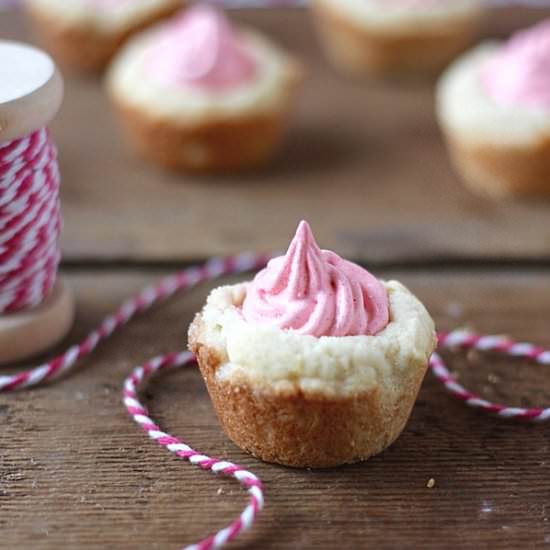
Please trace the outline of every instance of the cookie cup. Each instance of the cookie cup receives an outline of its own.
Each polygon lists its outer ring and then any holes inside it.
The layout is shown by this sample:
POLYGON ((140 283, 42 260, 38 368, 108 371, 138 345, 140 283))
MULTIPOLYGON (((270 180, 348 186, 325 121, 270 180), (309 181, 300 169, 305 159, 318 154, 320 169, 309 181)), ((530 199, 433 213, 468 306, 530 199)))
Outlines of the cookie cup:
POLYGON ((160 27, 132 39, 115 59, 107 77, 107 89, 129 143, 142 157, 163 167, 179 171, 199 173, 223 173, 253 168, 265 163, 274 153, 281 142, 285 132, 289 112, 302 79, 301 65, 259 34, 245 31, 246 44, 257 62, 257 73, 252 80, 229 90, 211 91, 190 86, 169 87, 147 76, 147 55, 162 29, 160 27))
POLYGON ((550 196, 550 112, 535 107, 518 105, 513 106, 498 104, 483 88, 480 75, 483 66, 497 52, 499 45, 495 43, 486 43, 461 57, 442 75, 437 90, 437 113, 440 125, 445 137, 451 161, 457 172, 468 188, 478 194, 497 199, 534 196, 550 196))
POLYGON ((478 30, 481 19, 482 11, 477 8, 458 10, 451 9, 448 14, 443 13, 439 16, 421 18, 417 14, 410 18, 400 17, 393 18, 378 14, 355 13, 348 5, 356 0, 346 0, 342 3, 337 3, 333 0, 313 0, 312 5, 315 21, 323 48, 328 58, 338 70, 353 77, 370 76, 381 77, 393 77, 436 74, 470 45, 478 30))
POLYGON ((242 317, 240 308, 246 293, 246 284, 218 288, 211 293, 203 310, 196 317, 189 330, 189 347, 196 357, 215 409, 224 430, 236 445, 265 461, 296 467, 329 467, 364 460, 384 450, 399 436, 409 417, 435 345, 434 324, 422 304, 404 287, 395 281, 386 284, 390 300, 391 322, 377 336, 333 337, 315 338, 270 326, 247 323, 242 317))
POLYGON ((150 2, 151 7, 143 10, 137 10, 134 14, 109 20, 108 14, 98 18, 86 15, 85 8, 78 10, 58 1, 59 7, 55 3, 44 0, 24 0, 25 11, 28 15, 35 33, 43 45, 61 65, 83 71, 92 72, 99 72, 104 69, 118 50, 130 36, 174 14, 181 9, 181 0, 159 0, 150 2))

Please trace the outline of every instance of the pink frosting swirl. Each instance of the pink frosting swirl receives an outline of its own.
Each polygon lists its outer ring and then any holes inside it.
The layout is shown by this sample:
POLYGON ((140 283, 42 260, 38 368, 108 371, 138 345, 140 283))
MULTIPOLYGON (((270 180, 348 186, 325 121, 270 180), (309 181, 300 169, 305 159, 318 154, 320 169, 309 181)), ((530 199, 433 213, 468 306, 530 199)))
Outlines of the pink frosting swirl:
POLYGON ((166 26, 158 42, 152 47, 148 60, 148 71, 154 79, 170 87, 187 86, 191 85, 214 91, 224 90, 245 83, 255 76, 256 68, 255 60, 246 49, 239 34, 232 28, 228 20, 222 12, 208 5, 200 5, 189 9, 166 26))
POLYGON ((504 105, 521 105, 532 106, 550 110, 550 18, 531 28, 517 33, 481 68, 481 82, 486 92, 497 102, 504 105))
POLYGON ((372 274, 355 264, 343 259, 333 252, 319 249, 308 224, 302 220, 285 256, 272 259, 265 269, 258 273, 254 280, 248 285, 246 297, 242 306, 242 314, 248 322, 264 323, 318 337, 331 336, 375 335, 389 323, 389 305, 386 289, 372 274))

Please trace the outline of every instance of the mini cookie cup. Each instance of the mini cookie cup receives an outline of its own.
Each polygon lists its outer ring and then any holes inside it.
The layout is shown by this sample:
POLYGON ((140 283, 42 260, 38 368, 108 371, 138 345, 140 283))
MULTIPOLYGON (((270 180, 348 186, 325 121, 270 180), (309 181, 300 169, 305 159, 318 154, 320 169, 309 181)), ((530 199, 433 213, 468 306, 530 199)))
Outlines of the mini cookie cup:
POLYGON ((458 58, 442 75, 437 86, 437 117, 445 139, 451 163, 462 180, 471 191, 479 195, 497 200, 519 197, 550 197, 550 112, 527 105, 502 105, 487 93, 481 81, 482 69, 500 49, 499 43, 487 42, 458 58))
POLYGON ((127 140, 140 156, 165 168, 188 173, 220 174, 251 169, 264 164, 274 155, 284 136, 292 105, 303 78, 302 66, 297 60, 283 52, 260 34, 246 31, 248 46, 256 57, 257 73, 250 80, 227 89, 212 90, 191 84, 167 84, 149 77, 146 71, 148 53, 161 38, 165 28, 161 25, 130 40, 113 62, 107 76, 107 89, 127 140))
MULTIPOLYGON (((203 311, 197 315, 189 330, 189 349, 195 354, 215 410, 225 432, 236 445, 264 461, 295 467, 328 467, 361 461, 381 452, 395 441, 406 425, 426 371, 429 358, 436 344, 433 323, 422 305, 399 284, 399 292, 406 292, 414 302, 420 317, 413 321, 420 345, 407 356, 408 365, 392 365, 388 371, 375 373, 376 380, 364 387, 360 384, 342 390, 341 385, 301 385, 293 375, 289 374, 287 379, 270 382, 248 376, 246 369, 228 369, 230 354, 218 332, 221 326, 212 321, 212 304, 217 301, 223 288, 213 292, 203 311)), ((395 350, 398 345, 395 341, 388 348, 388 357, 399 357, 395 350)), ((231 293, 238 299, 231 307, 239 307, 239 291, 231 293)), ((368 369, 373 365, 364 365, 368 369)))

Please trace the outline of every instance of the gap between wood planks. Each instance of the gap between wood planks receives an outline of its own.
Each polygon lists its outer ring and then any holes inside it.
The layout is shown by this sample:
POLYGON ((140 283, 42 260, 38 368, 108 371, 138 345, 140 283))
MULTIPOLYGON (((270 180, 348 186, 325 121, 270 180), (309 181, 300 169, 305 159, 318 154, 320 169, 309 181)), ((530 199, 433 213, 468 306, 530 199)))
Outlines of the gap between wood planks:
MULTIPOLYGON (((394 271, 415 272, 419 271, 440 272, 444 273, 449 271, 460 272, 485 272, 516 271, 527 272, 550 269, 550 256, 538 258, 492 258, 482 259, 475 257, 442 257, 436 258, 425 258, 409 259, 401 261, 383 261, 375 260, 371 261, 351 260, 374 271, 394 271)), ((64 272, 71 273, 84 271, 91 272, 143 270, 164 272, 168 270, 177 271, 206 262, 210 258, 156 260, 146 261, 127 258, 105 259, 72 259, 62 261, 61 268, 64 272)))

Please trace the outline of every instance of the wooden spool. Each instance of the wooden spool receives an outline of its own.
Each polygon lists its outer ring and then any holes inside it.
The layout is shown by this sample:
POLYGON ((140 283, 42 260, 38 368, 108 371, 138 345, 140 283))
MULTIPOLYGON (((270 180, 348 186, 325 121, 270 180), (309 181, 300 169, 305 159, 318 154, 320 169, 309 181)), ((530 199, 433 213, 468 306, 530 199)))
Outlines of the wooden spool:
MULTIPOLYGON (((61 104, 63 95, 63 80, 52 59, 45 53, 31 46, 20 43, 0 40, 0 144, 25 136, 49 124, 57 112, 61 104)), ((37 307, 0 316, 0 363, 4 364, 21 360, 42 353, 66 336, 72 325, 74 317, 74 298, 69 289, 58 279, 56 286, 47 298, 37 307)))

